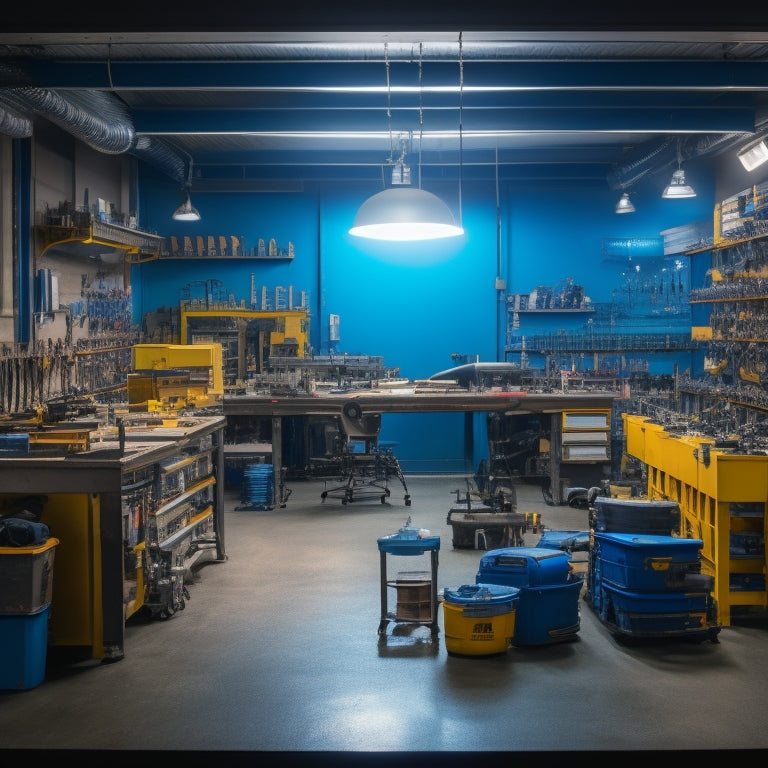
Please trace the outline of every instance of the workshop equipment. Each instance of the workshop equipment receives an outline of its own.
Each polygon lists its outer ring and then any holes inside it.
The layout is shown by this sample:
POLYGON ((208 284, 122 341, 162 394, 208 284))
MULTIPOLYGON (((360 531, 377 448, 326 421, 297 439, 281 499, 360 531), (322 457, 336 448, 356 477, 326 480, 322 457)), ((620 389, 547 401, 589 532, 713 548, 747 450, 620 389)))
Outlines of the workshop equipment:
POLYGON ((504 653, 509 649, 515 633, 516 613, 520 592, 519 588, 490 584, 475 583, 461 586, 454 589, 445 588, 443 604, 446 649, 449 654, 473 656, 486 656, 504 653))
POLYGON ((599 550, 601 578, 604 583, 624 589, 635 590, 688 590, 696 581, 696 575, 702 574, 699 553, 703 545, 703 540, 645 534, 627 533, 595 533, 594 552, 599 550))
POLYGON ((701 540, 632 532, 602 532, 593 530, 585 598, 602 622, 613 634, 649 638, 680 636, 716 642, 720 627, 716 619, 716 605, 712 597, 714 577, 701 573, 701 540))
POLYGON ((410 516, 397 533, 381 537, 377 541, 380 557, 381 616, 378 631, 379 635, 384 635, 390 623, 421 624, 429 627, 433 636, 438 633, 438 610, 437 577, 440 543, 440 537, 431 535, 429 531, 412 526, 410 516), (399 572, 395 580, 388 579, 387 555, 410 557, 429 555, 430 570, 399 572), (390 600, 390 593, 395 593, 396 600, 390 600))
POLYGON ((236 511, 251 510, 270 510, 274 508, 275 502, 275 492, 274 469, 272 464, 258 463, 246 467, 243 472, 241 488, 241 504, 236 507, 236 511))
POLYGON ((549 549, 541 547, 513 547, 491 551, 481 557, 476 579, 477 584, 497 584, 519 588, 519 595, 514 635, 511 642, 514 646, 541 645, 574 639, 580 629, 579 598, 583 582, 582 574, 574 572, 571 567, 569 552, 558 549, 549 549))
POLYGON ((461 490, 456 490, 456 502, 450 509, 446 519, 447 524, 452 525, 453 535, 453 548, 464 548, 488 550, 511 546, 522 546, 524 542, 524 535, 526 528, 526 515, 514 511, 499 511, 481 502, 473 501, 471 492, 467 491, 462 501, 461 490))
POLYGON ((639 499, 622 499, 597 496, 593 501, 594 530, 602 532, 627 532, 663 535, 669 535, 680 531, 680 505, 674 501, 639 499))

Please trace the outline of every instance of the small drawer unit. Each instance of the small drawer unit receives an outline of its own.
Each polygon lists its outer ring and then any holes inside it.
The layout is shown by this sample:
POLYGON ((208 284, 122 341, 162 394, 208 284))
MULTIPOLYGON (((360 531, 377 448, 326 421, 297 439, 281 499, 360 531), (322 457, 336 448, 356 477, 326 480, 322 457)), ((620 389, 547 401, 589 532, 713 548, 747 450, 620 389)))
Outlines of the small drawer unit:
POLYGON ((562 412, 562 458, 565 463, 603 462, 610 460, 611 432, 611 409, 598 409, 596 410, 572 410, 562 412))

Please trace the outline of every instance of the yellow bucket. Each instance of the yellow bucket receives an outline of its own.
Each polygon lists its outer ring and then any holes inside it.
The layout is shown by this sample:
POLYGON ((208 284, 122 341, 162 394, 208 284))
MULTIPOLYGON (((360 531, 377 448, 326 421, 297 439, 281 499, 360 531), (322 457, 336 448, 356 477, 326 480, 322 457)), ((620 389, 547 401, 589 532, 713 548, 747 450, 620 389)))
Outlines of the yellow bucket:
POLYGON ((504 653, 510 648, 514 636, 516 611, 520 589, 512 587, 488 584, 461 585, 458 589, 445 589, 443 603, 445 640, 448 654, 482 656, 504 653))

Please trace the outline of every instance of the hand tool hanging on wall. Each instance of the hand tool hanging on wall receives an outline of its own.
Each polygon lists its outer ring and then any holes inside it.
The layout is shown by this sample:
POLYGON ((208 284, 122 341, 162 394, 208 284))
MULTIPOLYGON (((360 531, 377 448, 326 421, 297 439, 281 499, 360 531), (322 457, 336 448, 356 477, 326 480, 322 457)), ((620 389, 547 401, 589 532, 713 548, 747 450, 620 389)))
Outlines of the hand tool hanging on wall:
POLYGON ((4 361, 6 369, 6 374, 7 388, 5 393, 6 401, 6 412, 10 413, 12 412, 14 380, 14 359, 8 356, 4 361))
POLYGON ((0 393, 2 396, 2 402, 0 402, 0 411, 5 411, 5 404, 4 399, 6 390, 8 385, 6 379, 6 370, 5 357, 0 360, 0 393))
POLYGON ((18 412, 20 408, 20 384, 22 376, 22 369, 21 360, 18 356, 14 358, 14 376, 16 384, 15 387, 14 412, 18 412))

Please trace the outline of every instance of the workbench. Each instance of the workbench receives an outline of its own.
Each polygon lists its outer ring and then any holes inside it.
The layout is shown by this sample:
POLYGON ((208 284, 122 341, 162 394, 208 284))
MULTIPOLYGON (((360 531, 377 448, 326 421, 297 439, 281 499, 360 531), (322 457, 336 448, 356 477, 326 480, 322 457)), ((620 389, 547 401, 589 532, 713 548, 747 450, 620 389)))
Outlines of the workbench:
MULTIPOLYGON (((0 459, 0 515, 31 496, 43 502, 41 519, 59 541, 56 552, 48 650, 68 657, 116 660, 123 658, 125 621, 143 610, 164 618, 183 607, 184 573, 202 560, 226 560, 223 513, 223 437, 225 418, 216 416, 183 418, 170 427, 148 423, 125 428, 120 440, 90 440, 90 449, 78 451, 0 459)), ((70 423, 63 447, 71 447, 69 437, 73 427, 70 423)))

